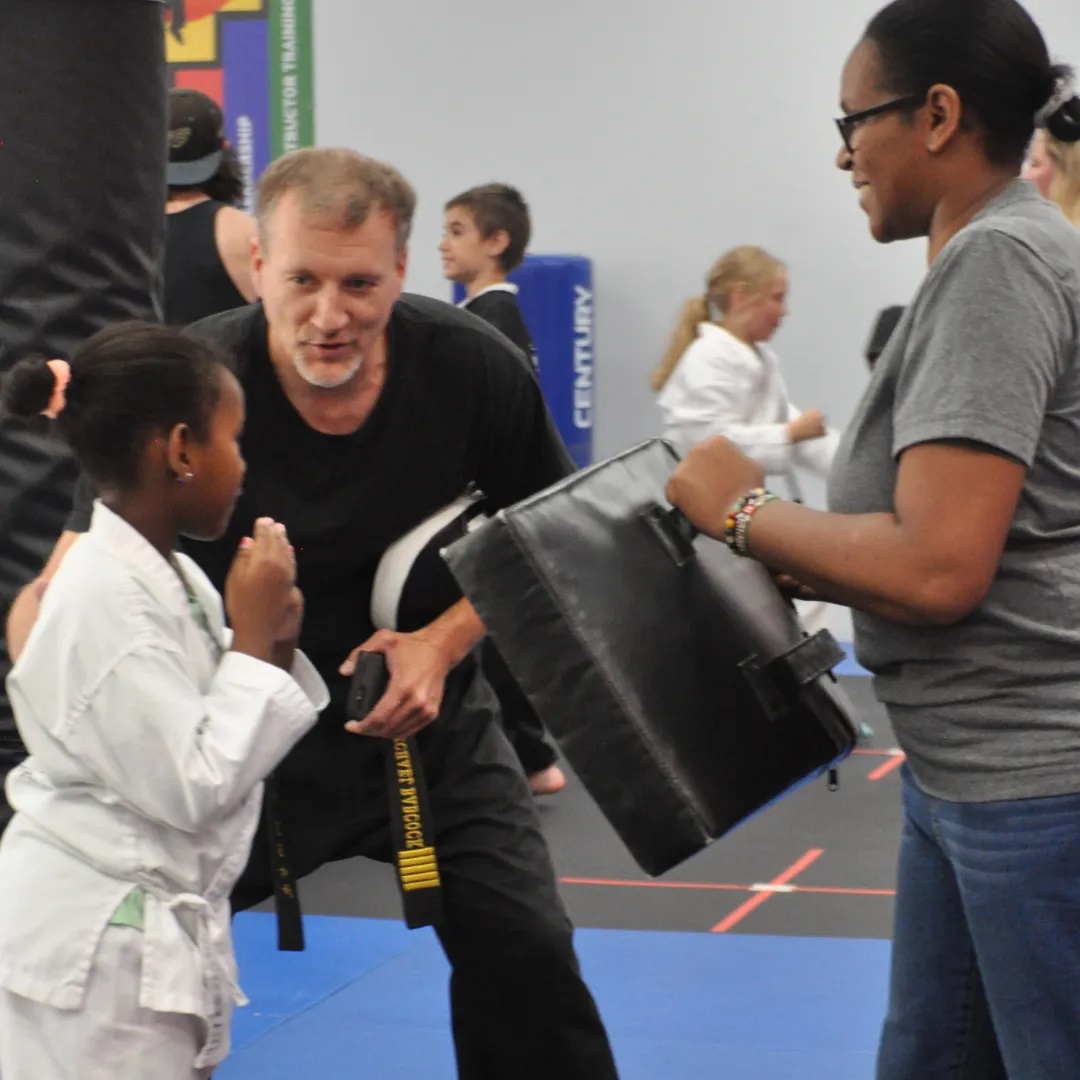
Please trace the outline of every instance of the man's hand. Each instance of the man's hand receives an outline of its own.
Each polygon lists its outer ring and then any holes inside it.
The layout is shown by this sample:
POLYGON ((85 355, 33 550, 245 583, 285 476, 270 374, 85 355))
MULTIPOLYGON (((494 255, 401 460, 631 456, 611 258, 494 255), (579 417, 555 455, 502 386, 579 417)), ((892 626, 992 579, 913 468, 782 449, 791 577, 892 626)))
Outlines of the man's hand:
POLYGON ((453 658, 427 630, 406 634, 383 630, 378 632, 351 652, 339 670, 343 676, 353 675, 358 654, 363 651, 384 653, 391 678, 386 691, 363 722, 349 721, 344 726, 353 734, 374 736, 390 739, 408 738, 433 722, 439 715, 447 676, 454 665, 453 658))

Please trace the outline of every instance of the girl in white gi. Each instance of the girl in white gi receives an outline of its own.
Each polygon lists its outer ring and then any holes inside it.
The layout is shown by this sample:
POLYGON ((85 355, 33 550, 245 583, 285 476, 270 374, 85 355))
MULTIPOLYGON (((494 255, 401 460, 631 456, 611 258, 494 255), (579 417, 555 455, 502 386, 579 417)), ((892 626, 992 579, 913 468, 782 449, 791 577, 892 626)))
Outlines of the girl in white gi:
MULTIPOLYGON (((791 499, 803 501, 798 475, 800 467, 825 479, 839 441, 838 433, 827 427, 821 410, 800 411, 790 400, 775 354, 765 344, 776 332, 786 312, 788 277, 784 265, 758 246, 739 246, 725 253, 710 270, 704 294, 687 301, 666 353, 650 378, 664 419, 664 434, 682 454, 711 436, 723 435, 770 474, 781 477, 791 499)), ((808 631, 828 626, 831 610, 823 603, 799 601, 795 604, 808 631)))
POLYGON ((664 419, 664 434, 682 453, 710 436, 724 435, 770 474, 782 476, 793 498, 802 499, 796 472, 799 467, 826 476, 839 439, 817 408, 801 413, 791 402, 774 353, 764 345, 776 332, 786 312, 788 281, 785 266, 759 247, 741 246, 728 251, 711 267, 704 294, 687 301, 666 353, 650 377, 664 419))
POLYGON ((16 813, 0 844, 0 1074, 6 1080, 189 1080, 206 1077, 227 1052, 232 1005, 241 1001, 230 934, 229 891, 246 862, 261 803, 262 780, 315 721, 328 696, 322 682, 296 648, 302 602, 295 588, 295 562, 283 527, 263 518, 237 554, 224 591, 232 632, 226 631, 221 599, 196 565, 175 550, 180 535, 211 539, 225 530, 246 469, 237 443, 245 411, 240 387, 215 349, 178 331, 132 322, 99 332, 77 351, 66 374, 62 361, 24 360, 6 378, 2 396, 9 413, 59 415, 56 424, 101 494, 89 532, 76 542, 44 595, 41 614, 7 681, 19 729, 31 757, 9 775, 6 794, 16 813))

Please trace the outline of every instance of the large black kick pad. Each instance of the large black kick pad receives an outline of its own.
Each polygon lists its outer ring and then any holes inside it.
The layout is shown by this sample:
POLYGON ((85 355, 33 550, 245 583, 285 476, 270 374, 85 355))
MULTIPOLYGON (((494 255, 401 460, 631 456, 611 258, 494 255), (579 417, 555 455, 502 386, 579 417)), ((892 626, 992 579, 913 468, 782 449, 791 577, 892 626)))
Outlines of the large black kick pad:
POLYGON ((805 780, 820 775, 851 752, 857 735, 851 707, 830 672, 843 653, 827 632, 807 638, 790 606, 760 564, 733 555, 722 543, 697 535, 664 500, 664 487, 678 459, 668 443, 654 439, 572 477, 498 515, 444 551, 444 556, 513 674, 588 790, 645 872, 655 875, 675 866, 805 780))

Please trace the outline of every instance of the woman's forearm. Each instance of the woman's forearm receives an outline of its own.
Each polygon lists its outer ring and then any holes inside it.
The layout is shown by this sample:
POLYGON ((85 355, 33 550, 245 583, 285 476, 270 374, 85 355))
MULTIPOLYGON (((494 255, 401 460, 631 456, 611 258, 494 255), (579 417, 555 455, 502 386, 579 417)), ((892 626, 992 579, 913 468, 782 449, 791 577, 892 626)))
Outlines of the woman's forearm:
POLYGON ((964 567, 926 550, 907 535, 898 519, 890 514, 845 515, 825 513, 792 503, 774 502, 764 506, 754 515, 748 537, 751 554, 774 571, 790 575, 824 600, 852 607, 899 623, 953 623, 968 614, 983 597, 964 567))

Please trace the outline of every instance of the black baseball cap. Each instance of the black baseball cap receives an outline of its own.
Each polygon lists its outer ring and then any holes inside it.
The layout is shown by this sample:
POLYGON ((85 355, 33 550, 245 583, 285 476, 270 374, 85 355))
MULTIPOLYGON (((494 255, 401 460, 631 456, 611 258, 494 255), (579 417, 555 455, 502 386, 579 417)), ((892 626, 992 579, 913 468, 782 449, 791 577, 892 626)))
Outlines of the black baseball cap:
POLYGON ((208 96, 198 90, 179 88, 170 91, 168 146, 169 158, 167 174, 169 187, 183 187, 201 184, 212 178, 220 167, 225 140, 224 118, 219 106, 208 96))

